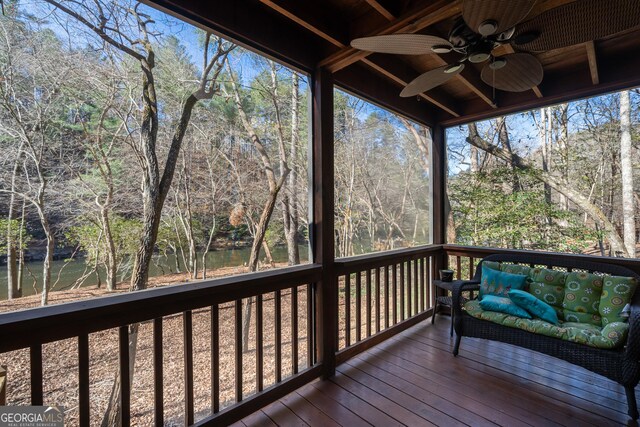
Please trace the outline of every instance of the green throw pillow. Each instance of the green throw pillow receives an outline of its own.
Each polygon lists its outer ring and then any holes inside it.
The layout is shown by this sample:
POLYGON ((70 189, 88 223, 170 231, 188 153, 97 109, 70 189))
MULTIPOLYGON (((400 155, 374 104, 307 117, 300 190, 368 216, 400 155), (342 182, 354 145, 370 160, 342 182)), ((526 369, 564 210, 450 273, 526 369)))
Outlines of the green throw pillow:
POLYGON ((531 315, 524 309, 515 304, 510 298, 491 295, 485 295, 480 302, 480 306, 483 310, 504 313, 523 318, 531 319, 531 315))
POLYGON ((524 309, 533 316, 555 325, 559 323, 556 312, 553 307, 529 293, 521 290, 511 290, 508 294, 509 297, 515 304, 524 309))
POLYGON ((482 266, 490 268, 494 270, 500 271, 500 263, 496 261, 483 261, 482 266))
POLYGON ((531 272, 531 268, 528 266, 516 264, 508 264, 502 263, 500 266, 500 270, 506 273, 522 275, 528 276, 531 272))
POLYGON ((527 282, 527 276, 523 275, 511 274, 495 270, 483 264, 482 269, 481 281, 479 295, 481 301, 485 295, 493 295, 503 297, 507 297, 508 292, 513 289, 525 289, 527 282))
POLYGON ((532 281, 529 287, 529 292, 537 298, 553 307, 555 309, 558 319, 563 320, 563 315, 562 304, 564 299, 565 289, 565 284, 567 273, 563 271, 541 268, 533 268, 530 274, 532 281))
POLYGON ((608 275, 604 277, 604 285, 599 305, 599 313, 602 318, 602 325, 605 326, 613 322, 623 322, 626 320, 619 315, 626 304, 630 303, 637 286, 637 279, 630 277, 625 277, 608 275))
POLYGON ((571 272, 567 275, 565 287, 565 293, 563 303, 563 317, 566 322, 571 322, 588 323, 599 326, 602 325, 601 317, 599 313, 599 307, 603 286, 603 276, 593 274, 585 272, 571 272))

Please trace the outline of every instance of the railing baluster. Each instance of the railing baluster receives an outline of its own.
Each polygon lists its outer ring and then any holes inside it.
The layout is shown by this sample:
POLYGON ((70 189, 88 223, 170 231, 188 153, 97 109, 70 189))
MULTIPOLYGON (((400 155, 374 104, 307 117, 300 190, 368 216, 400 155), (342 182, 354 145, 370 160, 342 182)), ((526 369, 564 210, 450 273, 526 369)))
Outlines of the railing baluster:
POLYGON ((366 308, 365 312, 366 316, 366 331, 367 337, 371 337, 372 327, 371 328, 372 320, 372 284, 371 269, 367 269, 365 277, 366 279, 366 308))
MULTIPOLYGON (((236 402, 241 402, 243 397, 243 374, 243 361, 242 354, 243 350, 242 348, 243 344, 242 311, 243 308, 242 299, 235 300, 235 392, 236 402)), ((248 329, 250 325, 246 325, 248 329)))
POLYGON ((419 314, 419 306, 420 296, 419 283, 418 263, 418 259, 413 260, 413 268, 414 274, 413 273, 414 296, 414 314, 419 314))
POLYGON ((420 312, 425 311, 427 307, 426 298, 426 285, 425 268, 425 264, 428 258, 424 257, 420 259, 420 290, 421 294, 420 301, 420 312))
POLYGON ((79 422, 80 426, 90 426, 90 391, 89 386, 90 382, 89 371, 89 339, 87 334, 78 335, 78 373, 79 395, 78 399, 79 407, 79 422))
POLYGON ((43 405, 43 378, 42 355, 42 346, 40 345, 30 346, 30 371, 31 379, 30 377, 31 387, 31 405, 38 406, 43 405))
POLYGON ((281 311, 282 313, 281 304, 281 291, 277 290, 275 293, 275 308, 274 312, 275 338, 275 365, 276 383, 280 383, 282 379, 282 338, 281 311))
POLYGON ((351 274, 347 274, 344 276, 345 302, 345 348, 351 346, 351 274))
POLYGON ((130 389, 129 346, 129 335, 128 326, 121 326, 119 329, 119 365, 121 392, 120 400, 121 424, 124 427, 130 426, 130 389))
POLYGON ((456 256, 456 275, 458 280, 461 280, 461 256, 456 256))
POLYGON ((470 262, 469 267, 469 280, 472 280, 474 275, 474 264, 475 260, 474 257, 469 257, 470 262))
POLYGON ((389 270, 390 266, 388 265, 382 267, 385 277, 384 284, 385 282, 385 291, 384 289, 385 296, 384 298, 385 302, 384 315, 385 323, 385 329, 389 328, 389 320, 390 312, 389 314, 390 300, 390 293, 389 270))
POLYGON ((376 294, 375 317, 376 333, 381 331, 381 327, 380 314, 381 309, 380 304, 381 306, 381 281, 380 274, 381 270, 378 266, 375 270, 375 284, 376 294))
POLYGON ((191 310, 188 310, 183 313, 183 332, 184 364, 184 396, 185 418, 185 425, 187 426, 194 423, 194 413, 193 370, 193 316, 191 310))
POLYGON ((397 280, 397 264, 393 264, 392 269, 392 286, 393 318, 393 324, 395 325, 398 321, 398 314, 399 308, 398 303, 397 280))
POLYGON ((159 427, 164 425, 163 390, 163 318, 156 318, 153 322, 154 372, 154 419, 155 425, 159 427))
POLYGON ((399 263, 400 271, 399 285, 400 287, 400 319, 401 321, 405 319, 405 313, 406 315, 405 306, 405 265, 404 261, 399 263))
POLYGON ((359 270, 356 274, 355 288, 356 302, 356 332, 355 343, 359 342, 362 338, 361 333, 361 290, 361 273, 359 270))
POLYGON ((256 390, 259 392, 263 390, 264 384, 263 365, 264 367, 263 340, 263 295, 261 294, 256 296, 256 344, 256 390))
POLYGON ((220 408, 220 397, 219 352, 219 307, 218 304, 211 306, 211 397, 213 412, 214 414, 219 412, 220 408))
POLYGON ((406 263, 406 292, 407 304, 406 318, 412 317, 412 263, 410 259, 406 263))
POLYGON ((297 287, 291 288, 291 332, 292 354, 291 352, 292 360, 292 370, 293 374, 298 374, 298 291, 297 287))
POLYGON ((313 343, 314 335, 314 314, 313 316, 314 309, 314 305, 313 285, 308 283, 307 288, 307 344, 307 367, 311 367, 314 363, 315 352, 313 343))

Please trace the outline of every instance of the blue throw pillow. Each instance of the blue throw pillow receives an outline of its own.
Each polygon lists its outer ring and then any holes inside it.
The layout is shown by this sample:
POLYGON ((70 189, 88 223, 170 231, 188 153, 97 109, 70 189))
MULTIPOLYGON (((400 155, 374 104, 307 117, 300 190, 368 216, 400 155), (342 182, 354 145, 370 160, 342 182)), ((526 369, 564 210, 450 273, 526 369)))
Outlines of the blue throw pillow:
POLYGON ((486 295, 479 303, 480 307, 484 310, 505 313, 513 315, 522 318, 531 319, 532 317, 526 310, 520 307, 507 297, 501 297, 493 295, 486 295))
POLYGON ((523 290, 527 284, 527 276, 523 275, 507 273, 496 270, 484 265, 483 262, 482 269, 481 282, 479 292, 479 299, 482 300, 485 295, 493 295, 508 298, 508 292, 515 289, 523 290))
POLYGON ((508 294, 509 298, 517 305, 525 310, 534 316, 558 326, 559 321, 555 309, 551 306, 533 295, 527 292, 519 290, 511 290, 508 294))

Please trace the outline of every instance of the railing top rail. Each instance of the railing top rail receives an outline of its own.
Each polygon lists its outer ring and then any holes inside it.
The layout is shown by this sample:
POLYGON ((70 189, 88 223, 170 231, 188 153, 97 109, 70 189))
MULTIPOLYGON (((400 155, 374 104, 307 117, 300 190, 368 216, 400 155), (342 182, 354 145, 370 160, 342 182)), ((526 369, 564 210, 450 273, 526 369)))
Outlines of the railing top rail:
POLYGON ((459 256, 472 256, 478 258, 482 258, 489 255, 496 254, 533 255, 539 257, 546 257, 565 260, 569 261, 572 260, 580 262, 595 262, 609 264, 625 267, 640 275, 640 259, 610 257, 606 257, 590 255, 562 253, 539 251, 483 247, 452 245, 443 245, 444 250, 448 255, 459 256))
POLYGON ((336 270, 338 274, 347 274, 351 272, 360 271, 367 268, 389 265, 403 260, 412 259, 416 259, 427 255, 439 253, 442 249, 442 245, 424 245, 416 247, 400 249, 361 255, 351 257, 339 258, 335 260, 336 270))
POLYGON ((160 317, 254 296, 307 283, 316 283, 320 278, 322 266, 317 264, 310 264, 281 269, 202 281, 185 285, 174 285, 87 300, 0 314, 0 353, 27 347, 31 345, 56 341, 90 333, 154 319, 160 317))

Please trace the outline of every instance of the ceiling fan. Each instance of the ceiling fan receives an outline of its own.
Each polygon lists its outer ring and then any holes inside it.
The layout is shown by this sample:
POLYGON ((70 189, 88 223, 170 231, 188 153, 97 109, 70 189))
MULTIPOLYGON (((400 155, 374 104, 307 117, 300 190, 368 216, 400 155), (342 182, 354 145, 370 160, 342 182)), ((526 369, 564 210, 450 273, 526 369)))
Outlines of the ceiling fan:
POLYGON ((526 21, 537 0, 462 0, 462 14, 455 22, 448 35, 448 40, 437 36, 417 34, 394 34, 360 38, 353 40, 351 46, 358 49, 372 52, 410 55, 458 53, 460 58, 446 65, 426 72, 409 83, 402 91, 400 96, 409 97, 418 95, 444 83, 462 71, 467 63, 486 63, 481 72, 481 78, 486 84, 500 90, 512 92, 521 92, 539 85, 543 78, 543 67, 539 60, 529 52, 542 52, 602 38, 640 25, 640 0, 577 0, 546 11, 526 21), (493 53, 496 48, 506 44, 511 45, 514 52, 496 57, 493 53))

